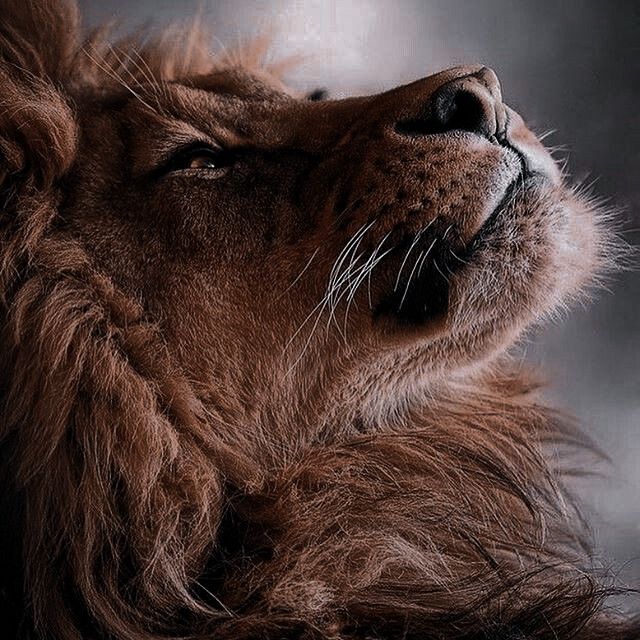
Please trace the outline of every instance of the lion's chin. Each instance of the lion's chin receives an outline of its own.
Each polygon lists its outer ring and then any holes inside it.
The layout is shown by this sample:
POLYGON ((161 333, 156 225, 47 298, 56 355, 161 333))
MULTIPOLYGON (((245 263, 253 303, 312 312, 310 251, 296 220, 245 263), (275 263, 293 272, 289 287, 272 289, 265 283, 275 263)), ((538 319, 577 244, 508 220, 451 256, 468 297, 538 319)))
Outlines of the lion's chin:
POLYGON ((462 244, 438 235, 428 235, 422 239, 424 259, 420 259, 420 245, 413 252, 419 256, 406 271, 404 279, 396 282, 393 291, 385 295, 375 308, 374 317, 394 322, 401 327, 418 327, 436 324, 442 325, 448 314, 450 303, 450 293, 452 280, 462 273, 474 262, 477 252, 481 250, 482 241, 500 221, 505 212, 512 207, 523 192, 542 180, 541 176, 526 176, 520 173, 508 184, 501 199, 489 214, 484 216, 471 238, 462 244))
POLYGON ((384 295, 374 309, 374 319, 378 322, 382 322, 404 327, 417 327, 427 325, 446 317, 449 306, 449 298, 451 277, 462 263, 452 264, 453 253, 448 253, 443 246, 437 249, 434 244, 430 249, 435 255, 422 262, 418 259, 411 267, 406 277, 398 281, 390 292, 384 295))
POLYGON ((376 317, 387 335, 403 335, 412 343, 426 339, 440 352, 452 357, 447 361, 468 364, 509 346, 529 326, 543 319, 569 299, 582 291, 594 270, 598 270, 602 243, 596 213, 569 190, 539 174, 530 174, 521 178, 501 204, 487 219, 469 244, 461 250, 442 243, 433 260, 420 266, 411 280, 385 296, 375 310, 376 317))

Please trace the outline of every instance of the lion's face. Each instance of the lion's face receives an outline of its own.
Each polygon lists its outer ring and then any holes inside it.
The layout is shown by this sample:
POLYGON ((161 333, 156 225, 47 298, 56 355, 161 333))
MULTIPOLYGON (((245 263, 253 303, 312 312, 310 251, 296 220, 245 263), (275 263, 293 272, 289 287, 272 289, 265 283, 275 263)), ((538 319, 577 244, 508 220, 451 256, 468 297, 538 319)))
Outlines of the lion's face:
POLYGON ((326 416, 332 408, 322 405, 329 396, 345 404, 355 397, 361 405, 386 410, 385 402, 402 401, 432 382, 460 372, 509 345, 527 325, 556 306, 566 294, 577 289, 597 258, 591 213, 564 187, 553 160, 514 111, 503 105, 496 75, 485 67, 455 68, 376 96, 315 103, 289 94, 269 78, 237 70, 219 71, 186 83, 168 83, 150 99, 78 102, 81 145, 76 164, 67 181, 67 198, 61 210, 66 226, 83 241, 99 267, 138 299, 161 325, 179 363, 201 394, 229 418, 261 422, 266 415, 326 416), (394 393, 383 394, 385 384, 395 386, 394 393))

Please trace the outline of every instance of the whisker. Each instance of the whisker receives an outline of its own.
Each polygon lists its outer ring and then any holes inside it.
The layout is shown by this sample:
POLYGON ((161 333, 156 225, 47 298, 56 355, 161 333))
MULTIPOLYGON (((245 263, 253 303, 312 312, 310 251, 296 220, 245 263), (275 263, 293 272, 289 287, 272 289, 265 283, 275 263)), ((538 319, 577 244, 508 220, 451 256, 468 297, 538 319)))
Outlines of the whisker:
POLYGON ((433 247, 436 243, 438 238, 434 238, 434 239, 431 244, 426 251, 422 260, 418 271, 418 275, 417 277, 419 278, 423 267, 425 262, 429 255, 433 247))
MULTIPOLYGON (((129 66, 130 65, 136 66, 136 64, 128 53, 121 49, 117 49, 111 45, 110 50, 112 54, 118 62, 121 69, 126 72, 133 81, 142 90, 142 84, 137 76, 134 75, 129 66), (118 50, 125 56, 129 62, 129 65, 119 57, 118 50)), ((158 113, 162 108, 156 92, 154 91, 155 98, 156 98, 157 109, 158 113)), ((155 87, 155 83, 151 83, 151 87, 155 87)))
POLYGON ((409 289, 414 274, 419 262, 423 256, 424 251, 419 254, 419 255, 409 276, 398 310, 399 311, 401 310, 409 289))
POLYGON ((172 97, 168 90, 167 84, 163 79, 153 72, 147 61, 135 47, 131 47, 131 52, 136 55, 139 61, 138 68, 143 72, 142 64, 147 72, 144 77, 148 78, 150 83, 155 85, 161 92, 165 98, 171 99, 172 97))
MULTIPOLYGON (((368 294, 369 308, 372 308, 371 291, 371 276, 373 269, 378 263, 381 259, 376 259, 369 270, 368 277, 367 290, 368 294)), ((382 239, 374 251, 373 256, 371 257, 375 258, 382 247, 384 243, 392 233, 390 230, 382 239)), ((389 253, 394 247, 386 251, 382 256, 383 257, 389 253)))
MULTIPOLYGON (((389 232, 383 239, 374 252, 365 263, 358 270, 358 274, 354 283, 350 285, 348 292, 347 303, 344 316, 344 331, 343 335, 346 335, 346 329, 349 311, 359 288, 362 282, 368 277, 370 283, 370 277, 372 272, 375 267, 394 247, 390 248, 377 258, 376 255, 383 243, 390 234, 389 232)), ((369 306, 371 309, 372 303, 369 289, 369 306)))
POLYGON ((436 261, 434 259, 433 263, 436 269, 439 273, 445 280, 447 283, 451 283, 450 282, 449 278, 445 275, 438 265, 436 261))
POLYGON ((541 142, 543 141, 550 136, 555 134, 557 131, 557 129, 552 129, 547 131, 546 131, 541 134, 538 136, 538 140, 541 142))
POLYGON ((336 300, 336 295, 342 285, 350 279, 353 267, 363 255, 362 253, 356 256, 358 249, 366 232, 375 224, 377 220, 373 221, 362 227, 349 241, 339 255, 330 274, 326 297, 330 300, 330 312, 327 326, 334 317, 337 305, 342 297, 341 294, 336 300), (350 259, 346 269, 341 274, 342 266, 349 257, 350 259))
MULTIPOLYGON (((286 372, 285 377, 289 377, 288 376, 302 359, 306 352, 311 342, 313 336, 319 324, 320 320, 322 316, 322 312, 324 308, 324 303, 312 327, 308 337, 300 353, 296 359, 286 372)), ((308 317, 309 319, 315 311, 314 309, 308 317)), ((316 308, 317 309, 322 303, 320 303, 316 308)))
POLYGON ((468 262, 461 258, 450 248, 449 251, 454 258, 463 264, 467 265, 468 263, 468 262))
MULTIPOLYGON (((351 257, 350 264, 354 263, 354 256, 365 233, 375 224, 376 219, 369 223, 362 226, 349 240, 338 255, 330 272, 325 293, 319 302, 306 317, 286 343, 283 352, 287 350, 307 324, 315 315, 316 317, 308 337, 299 355, 289 369, 287 375, 294 368, 304 355, 318 326, 324 310, 329 307, 330 311, 327 329, 335 312, 335 307, 341 299, 342 295, 336 300, 336 293, 349 276, 348 269, 341 273, 343 264, 351 257)), ((356 263, 362 254, 355 258, 356 263)), ((341 328, 336 324, 339 330, 341 328)))
POLYGON ((129 92, 142 104, 152 112, 157 113, 156 109, 147 102, 112 69, 107 66, 91 55, 91 54, 85 47, 83 50, 85 54, 95 65, 129 92))
POLYGON ((302 330, 309 320, 311 319, 318 309, 322 307, 326 302, 324 297, 312 310, 303 321, 295 332, 294 332, 285 345, 282 352, 285 352, 293 342, 297 336, 302 330))
POLYGON ((402 272, 411 252, 418 242, 421 236, 428 227, 426 227, 417 233, 404 258, 399 269, 394 287, 394 293, 397 289, 401 278, 402 272))
POLYGON ((172 96, 169 92, 165 82, 154 74, 145 58, 140 54, 136 48, 132 47, 130 53, 122 50, 121 51, 135 68, 141 73, 143 77, 153 90, 159 108, 161 109, 160 97, 162 96, 167 101, 173 102, 172 96), (132 54, 136 56, 138 61, 133 59, 132 54))
MULTIPOLYGON (((335 313, 340 302, 348 293, 350 289, 350 283, 353 277, 357 277, 362 268, 361 264, 355 271, 348 267, 336 283, 332 293, 333 294, 331 306, 329 312, 329 316, 327 320, 327 329, 332 321, 333 320, 338 330, 342 332, 341 333, 346 342, 346 337, 335 319, 335 313), (339 296, 335 297, 335 292, 339 292, 339 296), (341 287, 343 291, 339 291, 341 287)), ((356 264, 364 254, 362 251, 356 258, 356 264)))
POLYGON ((320 250, 319 246, 313 253, 302 270, 286 289, 279 294, 275 300, 278 300, 290 290, 294 287, 297 282, 301 279, 304 274, 308 269, 313 261, 320 250))
POLYGON ((343 216, 351 210, 358 204, 362 201, 358 198, 355 198, 348 203, 339 214, 336 214, 333 221, 331 226, 335 229, 335 228, 340 221, 343 216))

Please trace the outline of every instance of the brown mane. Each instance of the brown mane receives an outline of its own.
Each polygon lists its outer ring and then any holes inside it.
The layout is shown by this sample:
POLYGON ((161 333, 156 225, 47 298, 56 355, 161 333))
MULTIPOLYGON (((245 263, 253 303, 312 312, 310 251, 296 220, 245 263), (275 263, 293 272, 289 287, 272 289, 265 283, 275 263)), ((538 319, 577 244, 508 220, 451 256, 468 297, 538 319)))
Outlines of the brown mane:
POLYGON ((581 438, 560 416, 536 402, 534 385, 507 363, 443 391, 435 405, 410 411, 412 429, 363 433, 349 420, 324 427, 339 434, 284 456, 276 469, 251 455, 256 450, 271 451, 265 461, 280 457, 270 439, 238 431, 230 441, 171 354, 157 319, 99 269, 61 221, 59 211, 79 140, 73 96, 130 94, 153 105, 153 91, 163 91, 163 83, 241 66, 256 68, 260 47, 240 58, 211 58, 205 30, 191 26, 151 38, 142 34, 110 46, 101 32, 80 43, 76 8, 69 3, 2 1, 0 38, 0 463, 8 490, 0 505, 6 526, 0 539, 8 556, 0 604, 5 619, 24 608, 23 637, 80 638, 384 638, 636 638, 639 630, 603 605, 613 592, 592 569, 584 533, 558 471, 551 468, 543 452, 549 443, 580 446, 581 438))

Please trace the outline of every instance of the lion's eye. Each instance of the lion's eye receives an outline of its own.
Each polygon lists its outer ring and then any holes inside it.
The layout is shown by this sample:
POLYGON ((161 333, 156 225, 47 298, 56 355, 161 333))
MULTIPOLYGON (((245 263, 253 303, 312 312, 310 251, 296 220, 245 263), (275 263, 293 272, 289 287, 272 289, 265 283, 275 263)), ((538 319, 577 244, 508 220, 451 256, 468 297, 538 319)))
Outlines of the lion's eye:
POLYGON ((194 169, 215 169, 220 167, 216 157, 209 153, 198 153, 191 156, 185 164, 185 168, 194 169))
POLYGON ((174 153, 171 157, 160 169, 160 174, 172 173, 187 170, 216 171, 227 168, 234 162, 233 154, 228 150, 218 149, 201 144, 196 144, 181 149, 174 153))

